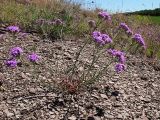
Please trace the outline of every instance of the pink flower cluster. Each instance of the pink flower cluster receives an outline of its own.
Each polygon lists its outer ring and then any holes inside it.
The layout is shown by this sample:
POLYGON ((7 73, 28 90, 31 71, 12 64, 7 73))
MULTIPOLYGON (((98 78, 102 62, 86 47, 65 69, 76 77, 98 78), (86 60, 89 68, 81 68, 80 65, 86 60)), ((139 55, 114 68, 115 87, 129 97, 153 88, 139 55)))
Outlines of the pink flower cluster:
MULTIPOLYGON (((15 47, 11 49, 10 52, 11 57, 12 55, 11 59, 5 61, 5 64, 9 67, 16 67, 18 63, 19 63, 17 59, 20 57, 23 52, 22 48, 18 47, 15 47)), ((29 61, 34 63, 38 61, 39 60, 39 56, 35 53, 31 53, 33 54, 28 55, 28 59, 29 61)))
POLYGON ((126 23, 121 23, 119 27, 125 30, 128 35, 132 35, 134 36, 131 38, 137 42, 137 43, 145 48, 146 48, 146 46, 144 40, 140 34, 135 34, 133 35, 133 33, 126 23))
POLYGON ((19 32, 20 32, 20 28, 17 26, 10 26, 5 29, 7 30, 14 33, 19 32))
POLYGON ((132 35, 133 33, 129 27, 127 27, 129 26, 125 24, 127 23, 120 23, 120 28, 124 29, 128 35, 132 35))
POLYGON ((126 62, 125 53, 124 52, 112 49, 108 49, 107 51, 109 54, 118 58, 118 61, 119 63, 115 65, 115 69, 117 73, 119 73, 125 70, 125 66, 124 63, 126 62))
POLYGON ((109 13, 102 11, 98 13, 98 17, 103 19, 106 20, 111 20, 111 17, 109 13))
POLYGON ((108 36, 110 35, 105 34, 102 34, 102 33, 98 31, 94 31, 92 34, 92 36, 96 43, 101 44, 99 45, 104 45, 112 42, 112 39, 108 36))

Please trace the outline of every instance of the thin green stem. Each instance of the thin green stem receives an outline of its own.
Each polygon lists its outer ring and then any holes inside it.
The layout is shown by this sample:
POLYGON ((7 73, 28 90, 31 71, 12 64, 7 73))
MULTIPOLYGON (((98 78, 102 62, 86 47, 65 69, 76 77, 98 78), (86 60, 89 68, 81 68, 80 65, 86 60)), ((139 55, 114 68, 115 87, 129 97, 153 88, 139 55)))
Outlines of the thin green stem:
POLYGON ((72 71, 72 76, 75 72, 76 64, 77 64, 79 57, 81 53, 84 48, 88 43, 87 39, 86 41, 82 47, 80 49, 76 56, 75 61, 72 67, 68 69, 65 73, 68 73, 72 71))

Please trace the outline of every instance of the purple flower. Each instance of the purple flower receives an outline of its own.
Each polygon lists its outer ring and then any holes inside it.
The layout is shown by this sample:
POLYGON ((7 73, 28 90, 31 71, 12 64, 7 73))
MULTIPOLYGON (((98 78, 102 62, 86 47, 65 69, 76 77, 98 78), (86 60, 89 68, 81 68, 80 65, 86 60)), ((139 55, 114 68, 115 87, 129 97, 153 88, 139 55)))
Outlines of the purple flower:
POLYGON ((8 29, 6 30, 13 32, 19 32, 20 30, 18 26, 10 26, 6 28, 8 29))
POLYGON ((21 56, 19 55, 24 52, 23 51, 20 47, 14 47, 16 48, 12 48, 10 52, 10 54, 14 57, 16 57, 21 56))
POLYGON ((106 34, 102 34, 98 31, 94 31, 92 34, 93 39, 94 37, 95 42, 99 43, 100 45, 104 45, 108 43, 111 43, 112 41, 112 39, 106 34))
POLYGON ((112 49, 108 49, 107 52, 113 56, 116 56, 117 57, 119 62, 121 63, 125 63, 126 59, 125 57, 125 53, 117 50, 112 49))
POLYGON ((17 61, 15 60, 8 60, 4 63, 9 67, 16 67, 17 65, 17 61))
POLYGON ((133 33, 129 27, 127 27, 129 26, 125 24, 127 23, 120 23, 120 28, 124 29, 128 35, 132 35, 133 33))
POLYGON ((101 34, 102 39, 104 42, 104 44, 111 43, 112 41, 112 39, 106 34, 101 34))
POLYGON ((125 65, 120 63, 119 63, 115 65, 115 69, 117 73, 119 73, 125 70, 125 65))
POLYGON ((124 52, 119 51, 114 49, 108 49, 107 52, 112 55, 115 56, 119 56, 124 55, 124 52))
POLYGON ((37 62, 39 60, 39 56, 37 54, 33 53, 30 55, 28 55, 28 60, 29 58, 30 62, 37 62))
POLYGON ((101 36, 101 32, 97 31, 94 31, 92 34, 93 38, 95 38, 101 36))
POLYGON ((117 58, 119 58, 119 62, 121 63, 125 63, 126 61, 126 59, 124 55, 121 55, 117 58))
POLYGON ((140 34, 135 34, 133 37, 134 40, 140 44, 140 45, 145 47, 146 46, 144 40, 140 34))
POLYGON ((128 31, 130 28, 124 23, 120 23, 120 28, 125 29, 123 30, 128 31))
POLYGON ((101 18, 105 19, 106 20, 111 20, 111 16, 106 12, 102 11, 98 13, 98 17, 101 18))
POLYGON ((96 42, 101 43, 99 42, 103 42, 102 41, 101 33, 98 31, 94 31, 92 34, 92 36, 96 42))

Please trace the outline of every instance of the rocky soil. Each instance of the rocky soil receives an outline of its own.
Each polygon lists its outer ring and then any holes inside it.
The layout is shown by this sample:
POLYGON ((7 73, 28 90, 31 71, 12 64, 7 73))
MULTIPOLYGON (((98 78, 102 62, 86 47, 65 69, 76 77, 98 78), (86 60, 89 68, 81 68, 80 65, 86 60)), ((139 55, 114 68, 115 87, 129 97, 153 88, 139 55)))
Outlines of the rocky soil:
MULTIPOLYGON (((127 70, 120 74, 115 74, 112 63, 109 67, 101 81, 97 82, 90 88, 78 91, 76 94, 68 94, 64 91, 59 90, 61 81, 62 71, 66 69, 68 65, 72 64, 76 53, 82 45, 82 40, 73 39, 61 41, 52 42, 48 40, 39 38, 35 35, 27 34, 19 34, 16 39, 9 33, 0 34, 0 98, 0 120, 156 120, 160 119, 160 61, 154 61, 142 56, 127 55, 127 70), (4 60, 9 58, 9 49, 16 46, 21 46, 24 50, 24 54, 22 60, 22 64, 19 64, 17 68, 14 69, 8 68, 4 65, 4 60), (30 52, 36 51, 41 58, 37 65, 35 66, 27 62, 25 54, 32 53, 30 52)), ((91 60, 87 57, 90 53, 91 46, 87 46, 80 60, 89 64, 91 60)), ((110 59, 107 55, 103 60, 103 57, 99 63, 94 66, 98 68, 106 60, 110 59)), ((79 70, 83 70, 82 66, 79 70)))

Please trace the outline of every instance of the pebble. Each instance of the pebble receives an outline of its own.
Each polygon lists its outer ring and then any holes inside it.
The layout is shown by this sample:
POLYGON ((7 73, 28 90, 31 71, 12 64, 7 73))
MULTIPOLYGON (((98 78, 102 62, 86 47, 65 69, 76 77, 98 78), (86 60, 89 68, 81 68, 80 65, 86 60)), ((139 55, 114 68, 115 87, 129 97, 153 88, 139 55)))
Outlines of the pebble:
POLYGON ((105 99, 109 98, 104 94, 100 94, 101 97, 105 99))
POLYGON ((74 116, 72 116, 67 119, 71 120, 75 120, 78 119, 74 116))
POLYGON ((10 117, 14 115, 14 113, 12 113, 7 109, 4 110, 4 111, 8 118, 9 117, 10 117))
POLYGON ((36 93, 36 89, 34 88, 30 88, 29 91, 29 93, 34 94, 36 93))

